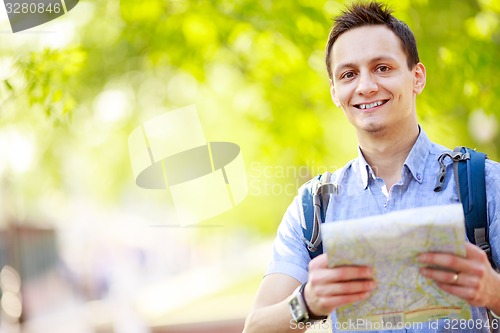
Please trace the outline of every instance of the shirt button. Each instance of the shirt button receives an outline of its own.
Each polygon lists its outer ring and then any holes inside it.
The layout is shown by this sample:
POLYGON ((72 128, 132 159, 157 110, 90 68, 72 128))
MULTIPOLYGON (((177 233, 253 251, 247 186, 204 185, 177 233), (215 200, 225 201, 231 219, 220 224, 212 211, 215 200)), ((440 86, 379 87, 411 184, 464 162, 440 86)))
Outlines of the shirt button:
POLYGON ((420 173, 417 173, 416 175, 416 179, 419 181, 423 180, 422 179, 422 177, 420 173))

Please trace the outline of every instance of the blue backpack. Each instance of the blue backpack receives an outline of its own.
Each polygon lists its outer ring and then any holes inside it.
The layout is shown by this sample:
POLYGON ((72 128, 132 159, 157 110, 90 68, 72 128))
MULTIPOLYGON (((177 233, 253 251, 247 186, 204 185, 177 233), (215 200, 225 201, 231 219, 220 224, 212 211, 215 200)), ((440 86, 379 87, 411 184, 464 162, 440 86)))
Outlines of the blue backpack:
MULTIPOLYGON (((485 164, 486 154, 464 147, 459 146, 452 152, 445 152, 439 156, 440 169, 434 191, 438 192, 442 190, 446 176, 446 166, 443 159, 450 157, 453 162, 454 174, 460 200, 464 209, 466 231, 469 241, 485 251, 491 264, 495 267, 492 257, 488 234, 485 176, 485 164)), ((324 222, 330 196, 338 194, 338 185, 331 183, 331 173, 326 172, 311 180, 309 185, 305 187, 301 195, 303 219, 303 240, 307 246, 311 259, 323 253, 321 242, 320 225, 324 222)))

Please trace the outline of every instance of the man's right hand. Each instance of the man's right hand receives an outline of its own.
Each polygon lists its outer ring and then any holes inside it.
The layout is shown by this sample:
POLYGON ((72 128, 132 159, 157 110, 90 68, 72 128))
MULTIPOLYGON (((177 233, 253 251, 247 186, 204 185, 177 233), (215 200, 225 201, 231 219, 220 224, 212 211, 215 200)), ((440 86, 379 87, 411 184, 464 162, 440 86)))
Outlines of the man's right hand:
MULTIPOLYGON (((304 296, 310 310, 315 315, 328 315, 337 307, 367 298, 376 286, 373 276, 373 271, 370 267, 362 266, 349 266, 329 268, 327 264, 327 255, 323 254, 310 261, 308 282, 305 289, 304 296)), ((299 281, 287 275, 275 273, 265 276, 262 282, 252 311, 247 318, 243 333, 284 332, 300 333, 306 330, 305 326, 301 329, 293 325, 288 303, 294 290, 301 285, 299 281)))
POLYGON ((323 254, 311 260, 309 267, 309 279, 305 289, 305 299, 311 312, 315 315, 328 315, 337 307, 368 298, 369 296, 376 287, 376 282, 374 279, 373 269, 366 266, 343 266, 332 268, 328 267, 327 258, 327 254, 323 254))

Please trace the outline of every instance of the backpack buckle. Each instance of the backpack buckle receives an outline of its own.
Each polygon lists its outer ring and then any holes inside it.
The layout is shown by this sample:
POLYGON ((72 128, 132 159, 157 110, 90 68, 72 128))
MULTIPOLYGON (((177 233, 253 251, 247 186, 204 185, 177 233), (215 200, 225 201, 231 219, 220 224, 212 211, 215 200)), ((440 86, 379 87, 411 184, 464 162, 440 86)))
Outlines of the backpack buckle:
POLYGON ((440 168, 436 183, 434 190, 436 192, 441 191, 444 185, 444 181, 446 176, 446 166, 444 163, 444 158, 449 157, 454 163, 456 162, 468 160, 470 159, 470 153, 468 152, 464 153, 460 151, 456 151, 450 152, 446 151, 441 154, 438 158, 438 163, 439 161, 440 168))
POLYGON ((449 154, 450 158, 455 162, 467 160, 471 159, 470 158, 470 153, 468 152, 464 153, 460 152, 451 152, 453 153, 449 154))
POLYGON ((333 194, 338 194, 338 187, 336 184, 332 183, 324 183, 320 181, 320 182, 317 183, 315 188, 313 192, 314 195, 333 194))
POLYGON ((476 245, 479 247, 486 253, 489 258, 491 254, 491 248, 489 244, 485 242, 484 243, 478 244, 476 245))

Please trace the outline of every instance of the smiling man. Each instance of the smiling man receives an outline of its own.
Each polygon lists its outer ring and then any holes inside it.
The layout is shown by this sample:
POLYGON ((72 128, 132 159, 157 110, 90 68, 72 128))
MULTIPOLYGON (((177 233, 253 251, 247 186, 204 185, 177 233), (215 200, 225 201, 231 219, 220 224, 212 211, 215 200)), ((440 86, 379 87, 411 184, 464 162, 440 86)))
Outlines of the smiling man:
MULTIPOLYGON (((332 221, 359 218, 410 208, 458 202, 457 187, 450 171, 441 192, 435 192, 434 188, 439 169, 438 155, 449 149, 431 142, 416 120, 416 97, 423 91, 426 81, 425 66, 420 62, 414 36, 406 24, 395 18, 383 4, 371 2, 353 5, 336 18, 328 39, 326 57, 332 100, 342 110, 356 131, 359 146, 358 157, 333 174, 333 181, 339 185, 340 192, 331 198, 325 220, 332 221)), ((326 255, 322 254, 311 260, 302 232, 301 195, 298 195, 289 207, 279 227, 273 250, 273 258, 259 290, 253 311, 247 317, 244 332, 301 332, 314 323, 319 323, 331 314, 335 332, 335 308, 368 298, 377 285, 372 267, 359 266, 328 268, 326 255)), ((459 331, 489 332, 490 324, 488 317, 500 314, 500 275, 491 266, 485 253, 476 245, 466 244, 466 258, 442 253, 424 253, 418 259, 428 267, 442 268, 423 268, 420 274, 433 280, 446 292, 460 297, 471 305, 474 324, 471 329, 459 331)), ((487 209, 490 242, 494 262, 500 266, 500 165, 487 159, 486 170, 487 209)), ((414 332, 446 332, 454 330, 442 320, 426 323, 414 332)), ((310 181, 300 189, 299 193, 311 186, 310 181)))
MULTIPOLYGON (((367 25, 346 31, 339 35, 328 52, 331 93, 335 105, 343 110, 348 119, 355 128, 361 150, 371 168, 380 172, 377 176, 385 180, 386 189, 390 189, 401 177, 401 168, 419 133, 416 115, 416 97, 424 88, 426 79, 425 68, 418 60, 416 46, 410 52, 416 54, 409 62, 403 48, 401 39, 397 36, 385 25, 367 25)), ((415 45, 415 41, 412 35, 408 45, 415 45)))

